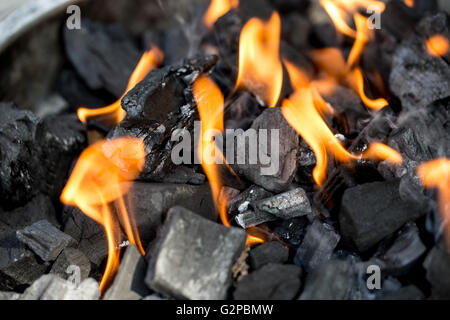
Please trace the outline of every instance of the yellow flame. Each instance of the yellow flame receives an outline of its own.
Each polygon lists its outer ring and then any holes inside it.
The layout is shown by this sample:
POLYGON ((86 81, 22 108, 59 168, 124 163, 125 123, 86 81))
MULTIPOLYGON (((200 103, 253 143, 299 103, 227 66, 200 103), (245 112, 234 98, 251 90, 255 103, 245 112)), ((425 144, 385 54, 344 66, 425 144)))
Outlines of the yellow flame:
POLYGON ((438 57, 446 55, 450 48, 450 44, 448 39, 445 36, 441 35, 435 35, 426 40, 426 46, 427 50, 430 55, 438 57))
POLYGON ((90 118, 99 118, 98 120, 103 123, 115 125, 121 122, 126 117, 126 112, 121 107, 121 99, 141 81, 142 81, 151 70, 157 68, 162 62, 164 58, 163 52, 156 47, 153 47, 150 51, 144 53, 130 78, 126 91, 122 97, 111 105, 97 109, 79 108, 77 112, 79 120, 84 123, 90 118))
POLYGON ((281 92, 283 80, 283 70, 279 55, 281 23, 280 17, 278 13, 274 12, 268 22, 264 22, 257 18, 253 18, 247 22, 243 28, 240 36, 239 55, 239 71, 236 84, 236 89, 245 89, 250 91, 263 100, 266 105, 270 107, 275 107, 281 92))
POLYGON ((210 29, 211 29, 216 21, 230 10, 239 6, 239 0, 212 0, 209 7, 204 16, 203 19, 204 25, 210 29))
POLYGON ((61 201, 65 204, 78 207, 83 213, 103 226, 106 233, 108 245, 108 256, 107 265, 100 286, 102 293, 114 276, 119 265, 119 255, 116 246, 121 241, 119 224, 114 214, 110 209, 111 203, 117 201, 119 205, 119 211, 126 234, 130 243, 135 246, 144 254, 133 216, 128 213, 122 198, 129 190, 121 183, 134 180, 140 174, 145 162, 145 153, 143 140, 135 138, 122 138, 113 140, 103 140, 88 147, 81 155, 61 195, 61 201))

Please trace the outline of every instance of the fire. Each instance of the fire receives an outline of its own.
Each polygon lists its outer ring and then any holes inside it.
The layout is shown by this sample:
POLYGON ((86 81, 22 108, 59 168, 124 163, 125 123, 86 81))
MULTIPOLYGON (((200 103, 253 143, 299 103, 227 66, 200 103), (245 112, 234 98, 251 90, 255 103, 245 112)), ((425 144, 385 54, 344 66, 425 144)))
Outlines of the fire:
POLYGON ((211 29, 216 21, 230 10, 239 6, 239 0, 212 0, 208 9, 204 16, 203 21, 205 25, 206 26, 211 29))
MULTIPOLYGON (((223 132, 224 128, 223 122, 224 106, 224 98, 222 93, 216 84, 207 76, 203 75, 196 80, 193 86, 193 91, 197 106, 201 122, 202 136, 197 152, 203 168, 209 180, 215 204, 223 224, 229 227, 231 225, 227 215, 227 209, 226 205, 229 199, 219 195, 223 185, 221 179, 219 169, 217 165, 219 163, 226 164, 226 160, 214 141, 214 136, 223 132)), ((247 245, 264 242, 259 236, 249 234, 247 238, 247 245)), ((247 230, 250 234, 252 230, 247 230)))
POLYGON ((426 47, 429 54, 436 57, 440 57, 446 55, 450 48, 450 44, 447 38, 442 35, 435 35, 431 37, 426 41, 426 47))
POLYGON ((121 107, 121 99, 141 81, 142 81, 151 70, 157 68, 162 62, 164 58, 164 55, 162 51, 156 47, 153 47, 150 51, 144 53, 130 78, 126 91, 122 97, 111 105, 97 109, 79 108, 77 112, 79 118, 81 122, 86 123, 87 119, 92 118, 99 118, 100 121, 109 124, 117 124, 121 122, 127 114, 121 107))
POLYGON ((389 103, 383 98, 375 99, 375 100, 368 98, 364 91, 364 78, 362 73, 360 69, 358 68, 357 68, 351 73, 350 80, 353 84, 352 85, 358 93, 361 99, 366 106, 371 109, 377 111, 382 109, 388 105, 389 103))
POLYGON ((437 188, 439 191, 439 204, 443 222, 445 226, 447 238, 447 241, 450 245, 450 224, 448 224, 450 217, 450 159, 445 158, 441 158, 422 164, 417 170, 418 175, 421 179, 425 187, 430 188, 437 188))
POLYGON ((268 107, 275 107, 278 101, 281 92, 283 79, 283 68, 279 56, 281 22, 279 14, 274 12, 268 22, 264 22, 257 18, 253 18, 247 22, 243 28, 240 36, 239 59, 239 71, 236 84, 236 89, 246 89, 252 92, 264 102, 268 107))
POLYGON ((348 24, 348 22, 353 14, 354 14, 360 9, 371 9, 379 14, 385 10, 385 5, 382 1, 370 0, 320 0, 320 3, 332 20, 336 28, 339 32, 352 38, 356 38, 357 34, 348 24))
POLYGON ((137 178, 145 163, 145 153, 143 140, 135 138, 122 138, 113 140, 104 140, 96 143, 87 148, 81 155, 61 195, 61 200, 64 204, 78 207, 81 211, 104 227, 106 233, 108 245, 108 258, 105 272, 100 287, 103 292, 117 271, 119 264, 119 253, 115 246, 121 241, 119 223, 115 214, 111 210, 111 203, 117 201, 120 209, 119 214, 126 234, 130 243, 138 248, 144 254, 143 250, 133 217, 127 212, 123 197, 129 190, 123 187, 123 182, 132 181, 137 178))
POLYGON ((404 0, 405 5, 411 8, 413 8, 415 4, 415 1, 413 0, 404 0))
POLYGON ((338 161, 348 164, 353 160, 362 158, 369 159, 380 159, 387 160, 394 163, 401 163, 402 159, 401 155, 394 150, 380 143, 372 144, 364 154, 359 156, 353 155, 346 150, 328 127, 326 123, 323 119, 317 106, 317 99, 320 95, 314 86, 303 83, 295 84, 293 79, 298 79, 299 70, 291 65, 286 65, 290 77, 295 91, 289 98, 284 100, 282 106, 282 113, 288 122, 302 137, 306 141, 313 151, 316 157, 317 164, 313 171, 313 176, 316 183, 321 186, 326 178, 326 170, 329 154, 333 155, 338 161))

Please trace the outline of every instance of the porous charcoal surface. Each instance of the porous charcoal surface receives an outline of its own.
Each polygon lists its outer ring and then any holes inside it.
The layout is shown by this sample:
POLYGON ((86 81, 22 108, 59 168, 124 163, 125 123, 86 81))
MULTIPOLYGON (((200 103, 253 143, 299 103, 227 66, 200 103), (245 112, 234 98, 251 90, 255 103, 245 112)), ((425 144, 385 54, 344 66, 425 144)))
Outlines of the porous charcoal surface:
POLYGON ((66 247, 61 253, 56 260, 49 272, 57 275, 62 278, 67 280, 69 278, 73 276, 80 276, 80 280, 82 281, 88 278, 91 270, 91 264, 89 260, 80 250, 70 247, 66 247))
POLYGON ((284 245, 276 241, 265 243, 251 250, 249 254, 249 263, 252 268, 256 270, 269 263, 279 263, 281 264, 287 262, 289 255, 289 251, 284 245))

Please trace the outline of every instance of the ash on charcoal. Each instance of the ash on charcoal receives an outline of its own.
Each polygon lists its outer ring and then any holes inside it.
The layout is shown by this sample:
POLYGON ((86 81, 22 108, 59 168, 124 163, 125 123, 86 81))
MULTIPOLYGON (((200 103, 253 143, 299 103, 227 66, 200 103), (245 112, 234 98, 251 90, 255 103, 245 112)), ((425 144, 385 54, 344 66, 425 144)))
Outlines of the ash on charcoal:
MULTIPOLYGON (((136 225, 142 242, 144 246, 156 236, 156 232, 162 223, 164 216, 171 207, 181 204, 187 209, 191 210, 208 219, 214 221, 217 219, 217 213, 212 199, 213 199, 209 185, 197 186, 177 184, 168 184, 150 183, 134 182, 126 198, 126 206, 129 212, 133 212, 135 217, 136 225)), ((118 211, 120 207, 116 207, 118 211)))
POLYGON ((276 241, 272 241, 260 245, 250 251, 249 256, 249 261, 251 268, 255 270, 259 269, 265 265, 271 263, 277 264, 282 264, 288 261, 289 256, 289 252, 287 248, 281 243, 276 241))
POLYGON ((339 219, 341 233, 345 241, 351 242, 361 253, 369 249, 378 242, 403 226, 406 222, 415 220, 425 213, 420 207, 409 202, 404 201, 400 196, 399 191, 399 180, 383 182, 377 182, 360 185, 346 190, 343 197, 339 219))
POLYGON ((413 223, 408 223, 399 233, 395 241, 384 253, 380 254, 377 258, 381 260, 383 268, 386 272, 395 276, 403 275, 409 271, 426 251, 426 248, 420 238, 418 227, 413 223))
POLYGON ((19 300, 20 296, 20 294, 12 292, 0 292, 0 301, 9 300, 19 300))
POLYGON ((17 206, 22 205, 32 198, 36 191, 37 183, 37 173, 41 170, 37 157, 36 147, 34 141, 39 120, 32 112, 18 109, 13 103, 0 103, 0 112, 2 116, 0 119, 0 202, 2 207, 10 209, 17 206))
POLYGON ((334 230, 332 226, 317 219, 315 219, 313 223, 308 227, 304 238, 295 256, 294 261, 297 265, 303 266, 307 272, 312 271, 331 258, 332 254, 340 239, 340 235, 334 230))
POLYGON ((270 263, 244 277, 237 283, 236 289, 233 294, 235 300, 293 300, 297 295, 301 286, 302 269, 297 266, 270 263))
POLYGON ((246 235, 244 231, 239 229, 226 227, 207 220, 192 212, 181 207, 175 207, 170 210, 157 242, 150 254, 149 267, 145 281, 147 285, 155 291, 170 297, 182 299, 225 299, 231 282, 231 268, 244 249, 246 240, 246 235))
POLYGON ((450 67, 445 61, 439 57, 434 57, 427 52, 425 46, 426 38, 418 36, 415 32, 405 39, 404 39, 397 49, 392 59, 392 70, 390 78, 390 88, 395 95, 401 100, 403 108, 410 111, 425 107, 437 100, 449 97, 450 93, 450 67))
POLYGON ((77 249, 69 247, 66 247, 61 253, 56 260, 52 267, 50 271, 51 274, 55 274, 61 278, 66 280, 72 276, 76 271, 79 275, 81 281, 87 279, 90 273, 91 269, 91 264, 88 258, 84 254, 84 253, 77 249), (74 267, 78 269, 74 270, 74 267))
POLYGON ((199 118, 191 89, 191 85, 201 73, 209 71, 216 63, 217 57, 213 56, 208 56, 184 61, 175 66, 170 66, 160 69, 152 70, 146 78, 141 82, 122 99, 122 107, 127 113, 125 120, 111 131, 107 137, 114 138, 128 136, 140 138, 144 141, 146 148, 146 161, 141 176, 142 180, 160 181, 176 167, 172 158, 172 151, 179 141, 172 141, 172 135, 175 131, 182 130, 193 131, 194 121, 199 118))
POLYGON ((249 210, 235 216, 235 220, 238 225, 245 229, 262 224, 268 222, 273 221, 277 219, 277 217, 270 214, 263 212, 256 213, 255 211, 249 210))
POLYGON ((426 270, 426 277, 428 281, 431 285, 432 294, 430 299, 450 299, 450 252, 447 248, 445 244, 444 240, 443 240, 433 248, 429 253, 425 260, 423 265, 426 270))
POLYGON ((338 260, 331 260, 321 265, 320 267, 307 276, 303 292, 300 297, 300 300, 346 300, 350 297, 354 282, 354 275, 353 268, 350 262, 338 260))
POLYGON ((105 294, 104 300, 139 300, 149 295, 150 291, 145 285, 144 281, 147 268, 147 264, 144 258, 135 246, 130 245, 127 249, 121 261, 120 267, 112 285, 105 294))
POLYGON ((310 214, 312 213, 312 209, 308 198, 305 192, 302 188, 298 188, 291 190, 263 200, 256 201, 253 205, 257 213, 267 213, 275 216, 282 219, 289 219, 310 214))
POLYGON ((48 196, 42 195, 40 194, 35 197, 29 202, 24 206, 8 212, 6 211, 4 212, 0 210, 0 222, 7 226, 12 230, 16 230, 24 228, 32 224, 41 220, 47 220, 53 224, 57 226, 58 224, 56 217, 54 206, 48 196))
POLYGON ((395 292, 384 295, 383 295, 377 299, 384 300, 422 300, 426 299, 424 294, 420 289, 413 285, 408 285, 395 292))
POLYGON ((100 297, 100 292, 98 283, 94 279, 88 278, 78 285, 78 286, 55 275, 50 274, 43 276, 37 280, 21 295, 20 300, 98 300, 100 297))
POLYGON ((295 130, 287 123, 282 114, 280 108, 269 108, 264 111, 253 123, 251 128, 245 132, 235 134, 235 160, 232 166, 235 172, 269 191, 276 192, 281 192, 286 190, 291 183, 295 175, 297 167, 297 157, 299 145, 299 137, 295 130), (253 147, 259 145, 258 156, 258 160, 256 164, 251 164, 250 157, 253 147), (239 158, 243 156, 238 148, 241 140, 245 141, 245 148, 244 160, 239 158), (265 142, 261 141, 258 132, 265 129, 267 133, 267 139, 265 142), (272 130, 277 130, 279 141, 269 142, 278 139, 272 137, 273 133, 272 130), (261 160, 261 156, 265 159, 270 159, 269 164, 263 164, 261 160), (273 148, 279 148, 278 152, 273 152, 273 148))
POLYGON ((0 290, 14 290, 23 288, 23 286, 29 285, 43 274, 48 267, 48 263, 43 263, 38 261, 32 252, 28 250, 22 242, 18 240, 15 233, 12 233, 0 239, 0 290))
POLYGON ((31 249, 44 261, 54 261, 66 246, 73 246, 76 242, 73 238, 59 230, 46 220, 41 220, 21 230, 17 231, 17 238, 25 244, 31 249))
POLYGON ((105 89, 118 98, 122 96, 127 86, 128 80, 139 59, 139 52, 124 29, 116 25, 102 25, 86 19, 82 21, 83 28, 79 30, 70 30, 64 27, 64 42, 67 55, 71 62, 90 89, 94 90, 105 89))
POLYGON ((266 198, 271 197, 273 194, 261 187, 254 185, 251 186, 238 195, 230 199, 228 203, 228 214, 243 213, 249 210, 254 202, 266 198))
POLYGON ((179 166, 171 173, 166 176, 163 180, 164 184, 165 183, 186 184, 201 185, 205 183, 206 179, 205 175, 200 173, 195 172, 195 170, 191 168, 183 166, 179 166))
POLYGON ((82 152, 86 145, 86 128, 78 119, 76 115, 70 114, 71 115, 50 116, 40 122, 37 131, 36 142, 39 146, 40 152, 39 151, 40 166, 45 168, 40 179, 40 186, 41 190, 53 198, 58 198, 62 192, 68 173, 75 158, 82 152))

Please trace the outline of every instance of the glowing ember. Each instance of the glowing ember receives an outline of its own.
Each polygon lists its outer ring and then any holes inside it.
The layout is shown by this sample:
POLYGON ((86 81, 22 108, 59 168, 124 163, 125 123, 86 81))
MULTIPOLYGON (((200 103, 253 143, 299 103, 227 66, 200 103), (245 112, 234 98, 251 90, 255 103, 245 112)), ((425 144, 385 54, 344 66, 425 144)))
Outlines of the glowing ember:
POLYGON ((421 179, 425 187, 430 188, 437 188, 439 191, 439 201, 440 211, 445 228, 446 231, 447 241, 450 245, 450 224, 448 223, 450 218, 450 159, 445 158, 441 158, 423 164, 417 169, 418 175, 421 179))
POLYGON ((427 50, 430 55, 438 57, 443 56, 448 52, 450 48, 450 44, 448 39, 445 37, 441 35, 435 35, 431 37, 426 41, 426 46, 427 50))
POLYGON ((126 91, 122 97, 114 103, 106 107, 97 109, 79 108, 77 112, 80 121, 84 123, 90 118, 97 118, 101 122, 114 125, 119 123, 124 119, 126 112, 121 107, 121 100, 125 94, 136 86, 139 82, 143 80, 148 73, 153 69, 157 68, 162 62, 164 58, 164 54, 157 47, 153 47, 150 51, 144 53, 133 73, 130 78, 126 91))
POLYGON ((117 201, 120 209, 118 213, 130 243, 138 248, 143 255, 144 253, 133 218, 127 211, 124 202, 123 197, 129 190, 123 187, 123 182, 132 181, 138 176, 145 163, 144 141, 136 138, 121 138, 121 139, 101 141, 88 147, 81 155, 61 196, 61 201, 65 204, 78 207, 81 211, 104 227, 108 243, 108 258, 105 272, 100 287, 103 292, 115 274, 119 265, 119 254, 117 246, 121 241, 119 223, 110 208, 112 202, 117 201))
POLYGON ((239 0, 212 0, 210 5, 203 19, 204 23, 208 28, 212 28, 215 22, 222 16, 227 13, 230 9, 238 7, 239 3, 239 0))
POLYGON ((245 89, 250 91, 260 98, 267 106, 272 107, 276 106, 281 91, 283 79, 283 70, 279 55, 281 23, 280 17, 278 13, 274 12, 271 18, 268 22, 264 22, 257 18, 253 18, 246 23, 242 30, 240 38, 239 57, 239 71, 236 85, 237 89, 245 89))
POLYGON ((415 4, 415 1, 413 0, 404 0, 405 5, 411 8, 413 8, 415 4))

